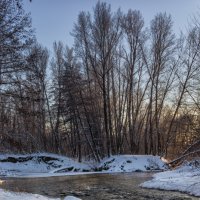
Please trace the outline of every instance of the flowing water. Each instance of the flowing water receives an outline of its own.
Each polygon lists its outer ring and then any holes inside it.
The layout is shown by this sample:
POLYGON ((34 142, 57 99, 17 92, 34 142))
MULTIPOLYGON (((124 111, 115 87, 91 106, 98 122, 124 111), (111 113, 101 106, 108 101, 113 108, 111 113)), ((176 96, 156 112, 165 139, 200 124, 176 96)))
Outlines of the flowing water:
POLYGON ((71 195, 78 197, 84 200, 123 200, 121 199, 130 200, 143 200, 147 199, 170 200, 179 200, 200 199, 182 193, 169 191, 154 190, 146 189, 139 187, 139 184, 150 179, 151 179, 152 174, 148 173, 115 173, 111 174, 90 174, 84 175, 62 176, 55 177, 35 178, 4 178, 0 186, 2 188, 13 191, 22 192, 34 193, 43 195, 51 197, 59 197, 62 199, 64 196, 71 195))

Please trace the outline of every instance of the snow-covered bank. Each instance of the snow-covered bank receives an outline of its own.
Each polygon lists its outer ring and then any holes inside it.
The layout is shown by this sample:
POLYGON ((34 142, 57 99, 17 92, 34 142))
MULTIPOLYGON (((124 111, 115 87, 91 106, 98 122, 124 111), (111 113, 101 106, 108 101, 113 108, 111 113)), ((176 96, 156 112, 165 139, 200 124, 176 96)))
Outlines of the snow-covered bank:
POLYGON ((128 172, 152 171, 159 170, 163 170, 167 168, 164 162, 158 156, 144 155, 125 155, 111 156, 110 158, 106 158, 101 161, 101 163, 89 162, 80 163, 74 160, 64 156, 60 156, 55 154, 43 153, 38 154, 20 155, 13 155, 9 154, 5 155, 0 155, 0 176, 10 176, 8 177, 17 176, 39 177, 46 176, 55 176, 75 174, 92 173, 99 173, 128 172))
POLYGON ((0 176, 17 176, 29 174, 37 175, 41 176, 41 174, 48 174, 52 172, 53 174, 54 170, 62 169, 64 167, 66 172, 75 171, 75 172, 79 172, 90 171, 90 168, 88 164, 80 163, 77 162, 67 157, 54 154, 44 153, 38 153, 36 154, 18 155, 10 154, 0 155, 0 176))
POLYGON ((101 168, 105 171, 110 172, 139 172, 152 171, 168 169, 165 163, 161 160, 159 156, 145 155, 118 155, 116 156, 112 156, 109 158, 104 159, 99 166, 100 170, 101 168))
POLYGON ((195 161, 188 163, 186 163, 180 167, 174 170, 170 171, 163 172, 155 174, 153 180, 148 181, 140 185, 143 187, 148 188, 160 189, 167 190, 173 190, 187 193, 195 196, 199 196, 200 198, 200 159, 199 161, 195 161))
MULTIPOLYGON (((36 194, 22 193, 11 192, 0 189, 0 199, 3 200, 61 200, 58 198, 50 198, 40 195, 36 194)), ((82 200, 80 199, 72 196, 68 196, 63 199, 65 200, 82 200)))

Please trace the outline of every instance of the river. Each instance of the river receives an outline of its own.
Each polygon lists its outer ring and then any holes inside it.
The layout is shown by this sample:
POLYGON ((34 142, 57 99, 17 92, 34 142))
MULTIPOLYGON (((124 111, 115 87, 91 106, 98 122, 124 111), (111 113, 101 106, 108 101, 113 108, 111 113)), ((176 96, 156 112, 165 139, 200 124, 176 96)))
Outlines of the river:
POLYGON ((71 195, 78 197, 84 200, 120 200, 124 199, 129 200, 144 200, 148 199, 165 200, 185 200, 200 199, 182 193, 169 191, 154 190, 146 189, 139 187, 139 184, 152 178, 152 173, 137 173, 123 173, 101 174, 74 175, 70 176, 63 176, 36 178, 1 178, 2 182, 0 186, 1 188, 13 191, 19 192, 23 192, 34 193, 43 195, 51 197, 59 197, 63 198, 64 196, 71 195))

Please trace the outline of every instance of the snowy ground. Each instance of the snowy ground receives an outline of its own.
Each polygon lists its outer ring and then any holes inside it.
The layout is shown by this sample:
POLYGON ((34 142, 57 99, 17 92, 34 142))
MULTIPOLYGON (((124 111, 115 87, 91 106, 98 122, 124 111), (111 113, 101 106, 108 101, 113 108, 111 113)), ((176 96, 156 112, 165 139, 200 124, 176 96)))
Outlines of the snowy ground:
POLYGON ((103 160, 102 160, 100 164, 89 162, 78 163, 78 162, 67 157, 57 155, 53 154, 41 153, 42 154, 18 155, 0 155, 0 176, 19 177, 35 177, 69 175, 88 173, 100 173, 123 172, 132 172, 151 171, 162 170, 166 169, 166 165, 158 156, 144 155, 136 155, 138 156, 130 155, 126 155, 112 156, 103 160))
MULTIPOLYGON (((56 199, 45 197, 41 195, 36 194, 22 193, 11 192, 0 189, 0 199, 3 200, 61 200, 57 198, 56 199)), ((68 196, 63 199, 65 200, 82 200, 80 199, 72 196, 68 196)))
POLYGON ((184 192, 195 196, 199 196, 200 198, 200 159, 199 161, 195 161, 188 163, 186 163, 180 167, 174 170, 170 171, 163 172, 155 174, 153 180, 148 181, 140 185, 143 187, 148 188, 160 189, 167 190, 174 190, 184 192))
POLYGON ((159 156, 143 155, 119 155, 117 156, 112 156, 109 158, 104 159, 98 167, 103 169, 103 171, 112 172, 141 172, 150 171, 163 170, 167 169, 167 167, 163 161, 161 160, 159 156))
POLYGON ((31 174, 36 176, 42 173, 45 177, 45 174, 53 173, 55 169, 57 170, 62 168, 64 167, 66 171, 67 172, 73 171, 80 172, 89 171, 90 167, 86 164, 82 163, 79 163, 67 157, 61 156, 54 154, 43 153, 40 153, 36 154, 20 155, 8 154, 0 155, 0 176, 19 176, 23 175, 25 176, 29 174, 31 175, 31 174))

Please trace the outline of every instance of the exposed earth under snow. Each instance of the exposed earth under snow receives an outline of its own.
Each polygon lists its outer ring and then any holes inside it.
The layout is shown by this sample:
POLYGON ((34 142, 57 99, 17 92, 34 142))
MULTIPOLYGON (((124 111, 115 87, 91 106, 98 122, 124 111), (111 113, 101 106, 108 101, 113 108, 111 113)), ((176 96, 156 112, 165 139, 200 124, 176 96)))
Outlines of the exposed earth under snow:
POLYGON ((159 189, 176 191, 185 192, 191 195, 198 196, 200 197, 200 160, 193 160, 195 161, 185 163, 181 166, 174 170, 158 173, 153 176, 153 179, 142 184, 141 185, 142 187, 149 188, 159 189))

